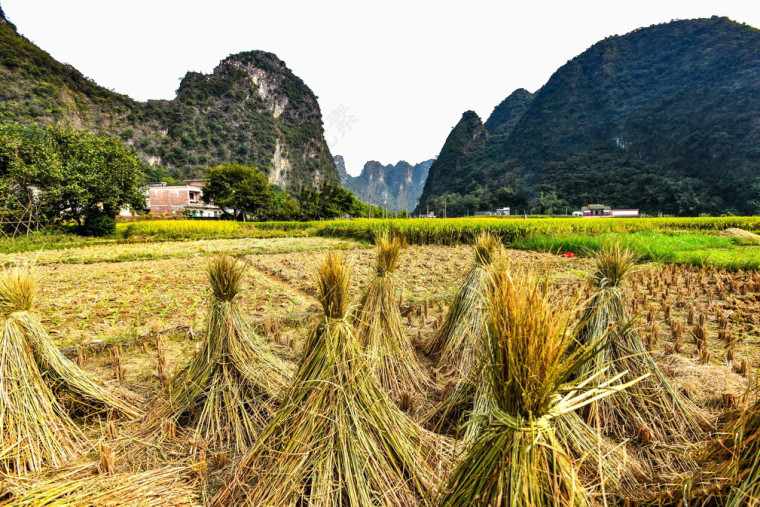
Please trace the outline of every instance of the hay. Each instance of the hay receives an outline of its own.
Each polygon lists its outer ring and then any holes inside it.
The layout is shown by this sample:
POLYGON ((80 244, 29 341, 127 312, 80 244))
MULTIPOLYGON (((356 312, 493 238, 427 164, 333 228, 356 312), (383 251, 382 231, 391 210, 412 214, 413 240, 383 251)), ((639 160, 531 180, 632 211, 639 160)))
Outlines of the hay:
POLYGON ((470 448, 449 479, 439 498, 439 505, 450 506, 470 505, 487 506, 526 505, 591 505, 591 498, 579 479, 564 441, 558 434, 558 421, 585 405, 626 387, 613 378, 598 388, 587 388, 594 378, 571 381, 572 375, 598 352, 596 345, 577 348, 573 335, 569 331, 569 313, 558 306, 548 295, 546 277, 541 281, 535 273, 527 273, 518 278, 505 270, 493 271, 490 283, 488 319, 484 343, 484 374, 489 407, 487 411, 474 414, 470 424, 479 426, 470 448))
POLYGON ((62 465, 82 452, 85 439, 70 418, 72 410, 90 414, 114 410, 132 418, 141 413, 133 404, 140 398, 123 390, 108 389, 96 382, 60 353, 37 318, 30 312, 34 303, 36 291, 33 275, 29 268, 4 269, 0 274, 0 315, 2 319, 0 350, 0 450, 0 470, 9 473, 19 474, 62 465))
POLYGON ((480 346, 485 318, 486 287, 488 276, 488 268, 494 261, 503 256, 500 243, 495 237, 486 232, 477 237, 474 247, 475 251, 475 263, 465 277, 459 290, 452 301, 443 324, 426 346, 426 353, 437 359, 439 367, 444 374, 450 374, 459 377, 468 375, 477 362, 481 353, 480 346))
POLYGON ((426 371, 419 362, 411 342, 405 335, 398 305, 394 297, 395 287, 395 280, 393 276, 403 244, 401 236, 385 234, 377 237, 376 276, 369 285, 362 299, 355 321, 360 342, 364 349, 368 363, 382 387, 391 394, 392 398, 398 403, 404 395, 418 397, 424 394, 426 390, 432 388, 433 384, 426 371))
POLYGON ((314 329, 307 342, 303 359, 292 386, 275 417, 240 462, 233 476, 212 501, 213 506, 241 505, 380 506, 407 506, 426 505, 448 463, 446 440, 423 430, 396 407, 377 382, 364 358, 353 327, 347 319, 349 273, 341 254, 329 251, 318 269, 317 284, 325 317, 314 329))
POLYGON ((736 238, 740 244, 746 244, 750 245, 755 244, 760 244, 760 235, 751 232, 743 229, 737 228, 728 228, 724 231, 718 233, 718 236, 736 238))
MULTIPOLYGON (((624 447, 617 446, 592 428, 575 412, 569 412, 554 420, 556 437, 562 444, 584 485, 598 485, 605 484, 606 491, 629 496, 634 495, 639 477, 645 476, 645 472, 638 462, 629 458, 624 447)), ((476 423, 474 415, 487 413, 496 408, 490 390, 490 383, 483 380, 487 374, 486 361, 481 360, 476 368, 456 383, 450 393, 428 413, 423 421, 426 424, 432 424, 436 431, 453 434, 469 442, 475 441, 482 426, 476 423)), ((505 262, 500 262, 491 267, 491 276, 497 279, 507 277, 511 269, 505 262)), ((559 309, 568 307, 568 302, 556 300, 557 294, 546 294, 551 305, 559 309)), ((512 272, 513 277, 534 276, 520 272, 512 272)), ((547 284, 543 290, 548 290, 547 284)))
POLYGON ((11 315, 2 322, 2 342, 0 354, 0 466, 4 473, 17 474, 40 470, 45 467, 58 467, 82 453, 85 439, 56 399, 51 389, 44 381, 23 328, 11 315))
MULTIPOLYGON (((623 324, 630 320, 626 310, 626 295, 623 284, 635 265, 636 260, 631 252, 617 245, 604 247, 595 257, 590 283, 595 290, 581 318, 579 341, 584 345, 604 338, 608 346, 577 373, 582 378, 599 374, 605 369, 607 377, 626 372, 633 377, 649 374, 647 378, 630 389, 623 395, 608 397, 586 408, 583 413, 589 422, 599 421, 605 435, 618 441, 633 439, 644 445, 653 442, 671 444, 688 444, 704 436, 702 426, 710 425, 706 414, 672 387, 646 349, 639 333, 633 327, 623 324)), ((660 458, 671 459, 673 468, 682 468, 692 465, 683 451, 676 453, 660 453, 660 458)), ((658 468, 668 464, 660 462, 658 468)))
POLYGON ((686 499, 689 505, 701 506, 716 505, 724 505, 729 507, 752 506, 760 505, 760 399, 748 407, 729 412, 732 416, 719 436, 706 444, 698 453, 698 459, 704 464, 704 474, 696 474, 690 481, 670 493, 670 504, 676 505, 686 499))
POLYGON ((83 415, 90 416, 107 412, 112 410, 128 418, 139 418, 144 412, 137 406, 144 401, 141 397, 127 390, 115 385, 107 387, 95 380, 72 361, 65 357, 55 345, 37 318, 30 314, 16 316, 33 343, 35 355, 45 378, 50 384, 59 400, 67 409, 71 415, 83 415))
POLYGON ((760 505, 760 401, 756 403, 728 425, 726 429, 727 436, 720 445, 720 449, 713 458, 717 458, 718 466, 718 474, 725 477, 732 477, 734 485, 731 489, 726 502, 727 507, 737 507, 741 505, 760 505), (724 449, 729 452, 720 452, 724 449))
POLYGON ((184 424, 195 427, 197 435, 210 445, 223 448, 232 446, 235 452, 241 452, 254 442, 260 430, 268 423, 275 411, 279 400, 286 390, 292 375, 290 365, 276 356, 261 339, 255 335, 243 316, 237 300, 240 290, 245 266, 232 258, 223 255, 217 257, 209 264, 208 272, 213 298, 206 326, 205 337, 200 349, 190 362, 173 376, 154 402, 155 406, 149 413, 142 429, 158 437, 167 423, 184 424))
POLYGON ((125 507, 200 506, 193 484, 186 478, 187 468, 179 468, 166 468, 134 474, 121 474, 117 476, 92 475, 79 472, 63 474, 53 478, 42 478, 8 479, 0 488, 0 507, 49 507, 72 506, 125 507))

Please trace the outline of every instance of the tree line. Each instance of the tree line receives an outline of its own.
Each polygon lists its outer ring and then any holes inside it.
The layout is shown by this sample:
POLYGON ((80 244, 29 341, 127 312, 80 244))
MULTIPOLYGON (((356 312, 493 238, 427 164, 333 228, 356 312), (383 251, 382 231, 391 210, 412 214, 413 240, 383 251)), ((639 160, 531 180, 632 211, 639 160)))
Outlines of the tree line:
MULTIPOLYGON (((137 212, 147 212, 145 194, 148 181, 161 173, 145 166, 138 158, 136 151, 116 138, 58 125, 41 128, 34 126, 0 125, 0 209, 5 210, 20 210, 34 207, 36 220, 47 226, 72 225, 76 233, 101 237, 115 231, 115 218, 121 209, 128 208, 137 212)), ((235 164, 223 164, 206 169, 208 183, 204 190, 204 200, 212 201, 226 211, 223 218, 243 220, 315 220, 345 217, 381 216, 383 210, 375 206, 369 207, 355 197, 353 193, 337 185, 325 184, 317 188, 304 188, 294 195, 268 182, 267 175, 257 168, 235 164)))
POLYGON ((207 182, 203 188, 203 198, 205 203, 214 203, 223 210, 225 218, 260 221, 285 220, 298 220, 305 221, 351 217, 378 217, 383 215, 393 217, 398 215, 386 212, 375 206, 370 207, 356 198, 352 192, 337 185, 326 183, 317 188, 304 188, 294 196, 276 185, 270 185, 266 174, 254 167, 229 163, 208 168, 206 172, 207 182))

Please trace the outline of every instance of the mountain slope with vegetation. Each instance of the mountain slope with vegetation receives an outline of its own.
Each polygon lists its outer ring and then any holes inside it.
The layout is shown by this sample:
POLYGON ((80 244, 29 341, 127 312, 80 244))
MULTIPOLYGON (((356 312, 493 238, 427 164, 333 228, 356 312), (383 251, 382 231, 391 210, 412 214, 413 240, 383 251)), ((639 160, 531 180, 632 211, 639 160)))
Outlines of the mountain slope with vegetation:
POLYGON ((174 100, 154 100, 143 103, 101 87, 69 65, 62 64, 18 33, 15 26, 2 15, 0 22, 0 121, 4 123, 37 124, 68 124, 74 127, 119 137, 135 148, 144 162, 164 169, 174 177, 201 176, 206 167, 229 162, 255 166, 268 174, 270 182, 294 192, 326 183, 336 184, 340 180, 325 140, 320 108, 315 95, 275 54, 253 51, 228 56, 209 75, 189 71, 184 75, 174 100))
POLYGON ((341 184, 344 188, 353 191, 359 200, 379 206, 393 212, 412 211, 416 206, 420 196, 430 167, 435 160, 429 160, 413 165, 405 161, 400 161, 394 165, 384 165, 376 161, 368 161, 364 166, 359 176, 353 177, 346 172, 344 158, 338 154, 334 159, 340 176, 341 184))
POLYGON ((513 92, 498 105, 496 106, 484 125, 487 130, 490 134, 509 134, 514 128, 533 100, 533 94, 522 88, 513 92))
MULTIPOLYGON (((491 126, 481 147, 450 163, 433 165, 419 207, 447 200, 449 214, 464 214, 472 209, 505 206, 555 213, 593 202, 640 209, 649 214, 663 213, 679 215, 760 213, 760 38, 760 30, 722 18, 677 21, 636 30, 623 36, 607 37, 561 67, 536 94, 506 134, 491 126)), ((492 115, 485 126, 502 123, 492 115)))
POLYGON ((450 188, 469 188, 474 182, 470 180, 473 174, 468 168, 472 155, 485 148, 488 134, 481 120, 474 111, 467 111, 453 128, 446 140, 439 155, 431 166, 415 213, 419 213, 428 204, 431 197, 447 193, 450 188))

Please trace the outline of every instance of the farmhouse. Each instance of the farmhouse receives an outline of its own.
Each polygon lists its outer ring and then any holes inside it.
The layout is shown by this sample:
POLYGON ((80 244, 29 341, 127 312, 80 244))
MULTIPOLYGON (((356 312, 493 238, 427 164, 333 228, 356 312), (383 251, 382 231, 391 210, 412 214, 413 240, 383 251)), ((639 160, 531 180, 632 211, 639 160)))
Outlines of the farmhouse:
MULTIPOLYGON (((590 205, 582 207, 581 214, 584 217, 639 217, 639 209, 613 209, 609 206, 598 204, 590 204, 590 205)), ((573 212, 573 215, 576 216, 577 212, 573 212)))
MULTIPOLYGON (((204 179, 184 180, 185 185, 167 185, 163 182, 150 183, 146 192, 146 206, 154 214, 176 214, 184 211, 190 218, 220 218, 225 212, 213 203, 205 203, 202 198, 203 194, 203 188, 208 180, 204 179)), ((230 213, 231 209, 226 211, 230 213)))
POLYGON ((183 211, 187 207, 191 205, 196 205, 201 203, 202 191, 199 187, 188 185, 166 185, 162 183, 149 184, 147 202, 147 206, 153 214, 172 214, 183 211))
POLYGON ((474 213, 474 216, 508 216, 512 213, 510 207, 504 207, 502 208, 498 208, 494 211, 479 211, 474 213))

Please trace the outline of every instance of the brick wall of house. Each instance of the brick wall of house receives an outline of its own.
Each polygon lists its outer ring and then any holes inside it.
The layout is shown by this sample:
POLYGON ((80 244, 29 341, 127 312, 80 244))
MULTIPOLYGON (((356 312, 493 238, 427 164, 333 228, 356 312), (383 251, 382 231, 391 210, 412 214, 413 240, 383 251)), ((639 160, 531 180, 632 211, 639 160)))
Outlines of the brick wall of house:
POLYGON ((200 193, 198 188, 186 186, 160 186, 156 187, 149 187, 149 207, 152 214, 169 214, 182 211, 187 206, 191 203, 191 192, 197 195, 200 193))

